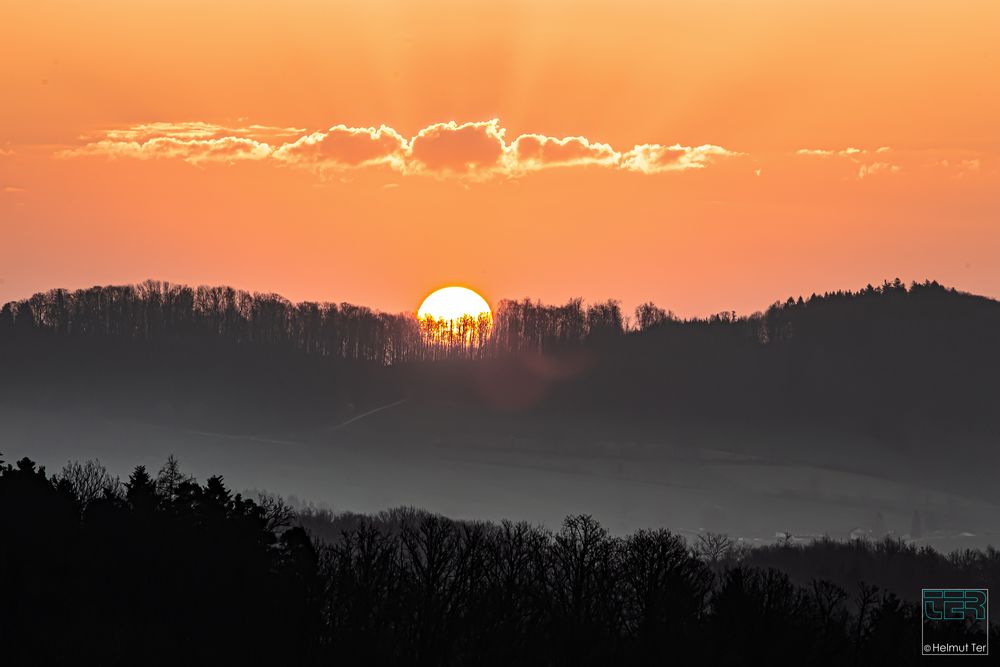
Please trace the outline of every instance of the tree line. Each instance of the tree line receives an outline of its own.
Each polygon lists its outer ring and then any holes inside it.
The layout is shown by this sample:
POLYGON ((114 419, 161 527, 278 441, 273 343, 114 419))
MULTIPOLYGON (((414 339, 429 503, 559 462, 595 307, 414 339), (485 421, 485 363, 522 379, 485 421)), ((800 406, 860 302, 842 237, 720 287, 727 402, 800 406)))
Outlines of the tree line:
MULTIPOLYGON (((411 314, 392 314, 346 303, 291 302, 276 294, 248 292, 227 287, 194 287, 151 280, 136 285, 100 286, 72 291, 57 288, 0 307, 0 340, 29 340, 48 336, 82 338, 112 337, 147 341, 208 336, 235 344, 279 345, 319 356, 384 364, 443 358, 475 358, 524 353, 544 353, 581 347, 589 342, 603 343, 663 328, 700 329, 719 326, 764 346, 809 332, 813 314, 823 313, 822 326, 831 325, 830 313, 847 310, 850 305, 867 304, 882 309, 897 302, 924 304, 958 294, 934 282, 914 283, 908 288, 898 280, 875 287, 870 285, 859 292, 841 291, 778 302, 763 312, 742 316, 727 311, 705 318, 682 319, 648 301, 627 315, 615 299, 585 305, 579 297, 561 305, 547 305, 529 299, 501 301, 495 308, 491 322, 466 318, 457 322, 419 321, 411 314)), ((848 316, 841 325, 854 321, 848 316)))
POLYGON ((540 351, 558 345, 579 345, 593 334, 625 332, 627 323, 616 300, 585 306, 579 298, 555 308, 530 301, 500 301, 491 319, 461 318, 455 321, 417 319, 414 315, 385 313, 347 303, 292 302, 274 293, 252 293, 227 287, 196 287, 149 280, 136 285, 100 286, 72 291, 57 288, 0 307, 0 337, 25 340, 47 335, 80 338, 112 337, 149 341, 188 337, 209 336, 237 344, 281 345, 324 357, 391 364, 407 361, 446 358, 476 358, 501 352, 540 351))
MULTIPOLYGON (((231 491, 220 476, 201 484, 183 473, 172 457, 155 476, 139 465, 124 483, 95 463, 70 464, 53 476, 26 458, 0 467, 0 647, 6 664, 202 664, 219 663, 433 665, 719 665, 784 664, 851 665, 918 664, 921 612, 907 597, 863 580, 861 569, 840 582, 817 576, 804 581, 792 577, 828 568, 830 550, 852 550, 883 569, 907 562, 935 563, 939 576, 996 581, 1000 568, 996 552, 967 552, 950 557, 892 542, 747 549, 722 536, 706 535, 691 543, 666 530, 643 530, 621 537, 612 536, 590 516, 571 516, 555 531, 523 523, 457 521, 407 508, 372 516, 295 514, 279 497, 263 495, 251 500, 231 491), (762 564, 777 552, 801 562, 795 574, 762 564)), ((907 588, 926 586, 926 571, 917 569, 907 588)), ((957 623, 953 639, 961 641, 967 630, 957 623)))

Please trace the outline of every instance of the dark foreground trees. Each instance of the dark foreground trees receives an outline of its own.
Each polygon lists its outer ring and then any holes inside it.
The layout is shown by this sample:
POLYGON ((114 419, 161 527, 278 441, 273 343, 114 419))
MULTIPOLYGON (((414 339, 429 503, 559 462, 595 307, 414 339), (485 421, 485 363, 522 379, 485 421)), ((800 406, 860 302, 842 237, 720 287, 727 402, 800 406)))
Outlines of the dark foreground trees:
MULTIPOLYGON (((753 566, 755 560, 773 560, 778 552, 747 553, 731 546, 711 556, 666 530, 640 531, 623 538, 612 537, 590 516, 569 517, 556 533, 522 523, 458 522, 414 510, 397 510, 376 516, 302 517, 319 534, 325 526, 329 540, 314 539, 304 528, 288 526, 288 508, 272 496, 253 501, 232 493, 218 476, 201 485, 182 474, 173 459, 154 477, 140 465, 124 483, 94 465, 72 465, 51 477, 27 459, 0 468, 0 657, 4 664, 106 664, 571 665, 857 665, 916 664, 919 660, 919 611, 915 605, 865 582, 795 581, 778 569, 753 566)), ((996 553, 966 554, 934 562, 995 579, 998 575, 996 553)), ((827 542, 815 548, 793 548, 795 578, 807 576, 809 558, 821 559, 811 569, 829 568, 823 559, 839 548, 827 542)), ((932 561, 930 553, 854 546, 870 560, 932 561)))
POLYGON ((157 480, 139 466, 124 485, 110 479, 98 497, 81 497, 80 476, 45 476, 45 470, 24 459, 0 471, 0 661, 7 664, 153 664, 299 662, 316 631, 306 610, 312 598, 316 568, 315 552, 301 529, 286 530, 279 539, 267 527, 265 513, 257 503, 231 493, 217 476, 202 486, 189 479, 171 480, 168 468, 157 480))

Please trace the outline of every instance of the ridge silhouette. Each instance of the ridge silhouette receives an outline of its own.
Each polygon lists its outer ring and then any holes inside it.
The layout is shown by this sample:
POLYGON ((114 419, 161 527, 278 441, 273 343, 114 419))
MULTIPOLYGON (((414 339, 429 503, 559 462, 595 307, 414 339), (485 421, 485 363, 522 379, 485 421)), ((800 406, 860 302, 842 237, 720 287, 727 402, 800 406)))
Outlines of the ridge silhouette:
MULTIPOLYGON (((1000 302, 926 282, 906 286, 898 280, 874 287, 787 300, 745 317, 730 313, 684 320, 647 302, 629 320, 614 300, 585 306, 579 298, 557 307, 527 301, 504 301, 497 305, 491 335, 479 346, 427 344, 412 315, 391 315, 348 304, 291 303, 273 294, 250 294, 228 288, 193 288, 151 281, 134 286, 55 290, 0 307, 0 402, 45 410, 77 405, 152 422, 167 420, 192 429, 230 433, 277 432, 345 422, 366 411, 407 399, 413 404, 444 400, 464 408, 546 414, 558 419, 601 416, 628 428, 640 423, 657 430, 666 422, 736 420, 750 428, 770 424, 837 428, 868 435, 890 450, 914 450, 917 459, 941 463, 941 478, 959 483, 958 461, 996 461, 995 449, 982 444, 1000 436, 1000 388, 995 379, 1000 370, 1000 302)), ((993 488, 974 479, 966 485, 972 490, 993 488)), ((982 475, 982 465, 968 473, 982 475)))
MULTIPOLYGON (((203 485, 183 474, 172 457, 155 476, 139 465, 123 483, 94 462, 70 465, 51 477, 28 458, 0 467, 0 647, 6 664, 197 664, 560 665, 737 664, 902 665, 919 662, 920 610, 911 596, 928 582, 966 581, 973 576, 984 586, 1000 584, 1000 555, 993 549, 944 555, 889 539, 748 548, 723 536, 705 535, 693 544, 666 530, 645 530, 614 538, 589 515, 569 516, 557 532, 523 523, 460 522, 406 507, 374 516, 294 512, 280 499, 262 494, 256 501, 233 493, 217 475, 203 485)), ((975 635, 959 623, 950 639, 960 643, 975 635)))

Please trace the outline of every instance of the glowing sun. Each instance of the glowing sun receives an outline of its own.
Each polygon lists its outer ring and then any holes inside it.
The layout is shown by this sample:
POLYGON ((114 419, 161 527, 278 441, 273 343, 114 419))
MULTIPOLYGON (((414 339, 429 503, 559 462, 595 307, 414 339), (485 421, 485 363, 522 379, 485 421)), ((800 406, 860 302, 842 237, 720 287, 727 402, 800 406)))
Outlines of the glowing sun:
POLYGON ((424 320, 429 318, 437 321, 452 322, 461 321, 467 317, 476 322, 484 318, 488 321, 492 321, 492 314, 489 304, 481 295, 470 289, 458 286, 450 286, 436 290, 424 299, 417 312, 418 318, 424 320))

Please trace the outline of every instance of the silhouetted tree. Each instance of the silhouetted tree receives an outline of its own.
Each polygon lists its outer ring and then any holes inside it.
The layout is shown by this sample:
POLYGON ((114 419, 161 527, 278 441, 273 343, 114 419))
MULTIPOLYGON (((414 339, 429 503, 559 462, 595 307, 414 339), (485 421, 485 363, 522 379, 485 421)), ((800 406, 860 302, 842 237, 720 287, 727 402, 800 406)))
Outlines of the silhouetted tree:
POLYGON ((56 485, 65 485, 66 491, 74 495, 80 506, 81 511, 85 511, 87 506, 92 502, 103 497, 118 497, 121 492, 121 483, 118 477, 111 475, 98 460, 89 460, 82 464, 76 461, 69 462, 55 477, 56 485))
MULTIPOLYGON (((651 665, 665 662, 712 665, 771 664, 864 665, 909 664, 919 655, 920 609, 892 592, 892 587, 911 595, 932 577, 994 584, 1000 576, 997 550, 957 552, 948 556, 895 541, 841 543, 829 540, 751 549, 736 562, 723 549, 729 542, 716 535, 694 548, 668 530, 642 531, 616 539, 588 515, 570 516, 556 533, 521 523, 458 522, 407 507, 372 516, 315 514, 309 519, 318 531, 323 521, 344 527, 319 544, 302 526, 284 526, 285 503, 267 495, 271 509, 232 492, 217 475, 203 486, 183 474, 172 458, 155 481, 141 465, 133 470, 122 494, 94 494, 92 484, 79 487, 92 496, 84 510, 68 475, 48 476, 28 458, 12 464, 0 464, 0 645, 6 664, 178 664, 219 663, 441 665, 651 665), (843 581, 837 563, 853 573, 844 584, 813 574, 821 570, 843 581), (756 565, 781 556, 786 570, 756 565), (887 583, 878 587, 857 577, 887 583)), ((960 624, 943 630, 957 642, 966 641, 971 630, 960 624)))

